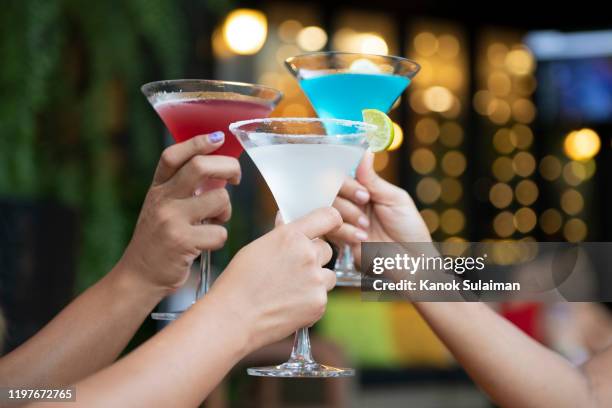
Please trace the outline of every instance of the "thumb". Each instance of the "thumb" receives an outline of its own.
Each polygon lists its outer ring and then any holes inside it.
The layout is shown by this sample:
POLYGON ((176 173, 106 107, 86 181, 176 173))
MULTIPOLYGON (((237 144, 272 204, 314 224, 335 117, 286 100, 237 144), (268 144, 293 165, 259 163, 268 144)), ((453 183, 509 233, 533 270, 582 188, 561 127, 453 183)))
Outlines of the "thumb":
POLYGON ((368 190, 368 191, 374 200, 376 196, 380 196, 384 191, 381 185, 384 181, 376 172, 374 169, 374 155, 371 151, 367 150, 361 162, 356 171, 355 178, 360 183, 368 190))
POLYGON ((387 205, 394 205, 401 204, 406 194, 404 190, 388 182, 378 175, 374 169, 374 155, 371 151, 367 150, 361 162, 356 171, 356 180, 366 188, 370 194, 372 202, 387 205))

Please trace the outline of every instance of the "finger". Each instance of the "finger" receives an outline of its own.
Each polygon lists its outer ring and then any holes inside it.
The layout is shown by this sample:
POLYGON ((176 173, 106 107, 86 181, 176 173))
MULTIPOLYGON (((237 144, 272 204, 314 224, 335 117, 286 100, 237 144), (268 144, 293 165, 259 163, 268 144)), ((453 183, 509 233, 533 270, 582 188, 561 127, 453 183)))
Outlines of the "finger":
POLYGON ((329 239, 336 243, 341 243, 358 244, 364 241, 367 241, 369 236, 368 236, 367 232, 354 226, 350 224, 345 223, 337 230, 332 234, 328 234, 329 239))
POLYGON ((336 273, 332 270, 325 268, 320 269, 321 276, 327 291, 329 291, 333 289, 336 285, 336 273))
POLYGON ((168 183, 168 193, 172 196, 179 198, 188 197, 192 195, 199 187, 205 179, 211 179, 226 180, 230 183, 235 184, 239 183, 241 175, 241 171, 239 163, 237 159, 231 157, 218 155, 210 156, 197 155, 191 158, 175 175, 168 183))
POLYGON ((363 205, 367 203, 370 199, 370 195, 365 187, 353 178, 347 176, 344 181, 339 192, 338 196, 352 201, 358 204, 363 205))
POLYGON ((315 210, 293 222, 289 224, 309 238, 312 239, 322 236, 340 227, 342 223, 342 218, 336 209, 328 207, 315 210))
POLYGON ((369 219, 364 211, 359 207, 352 202, 343 198, 337 197, 332 206, 338 210, 344 222, 360 226, 361 228, 366 229, 369 227, 370 223, 369 219))
POLYGON ((153 184, 160 184, 165 182, 173 176, 189 159, 198 154, 208 154, 214 151, 223 145, 224 139, 224 133, 220 131, 209 134, 196 136, 183 142, 172 145, 164 150, 160 158, 153 180, 153 184))
POLYGON ((373 167, 374 155, 371 151, 366 151, 365 155, 356 172, 356 180, 364 186, 369 192, 371 199, 379 204, 388 205, 404 204, 405 198, 410 196, 402 189, 388 182, 379 176, 375 171, 373 167))
POLYGON ((313 242, 317 254, 317 258, 320 266, 327 264, 331 259, 333 255, 333 252, 331 247, 328 243, 321 239, 315 239, 313 242))
POLYGON ((195 246, 199 251, 216 250, 222 248, 227 239, 227 231, 225 227, 214 224, 198 224, 200 225, 193 226, 190 231, 191 237, 195 246))
POLYGON ((186 199, 178 200, 178 205, 182 214, 184 214, 189 217, 189 222, 194 225, 201 224, 202 220, 213 220, 216 222, 227 222, 231 216, 232 209, 229 195, 226 189, 222 188, 207 191, 197 196, 192 196, 186 199))

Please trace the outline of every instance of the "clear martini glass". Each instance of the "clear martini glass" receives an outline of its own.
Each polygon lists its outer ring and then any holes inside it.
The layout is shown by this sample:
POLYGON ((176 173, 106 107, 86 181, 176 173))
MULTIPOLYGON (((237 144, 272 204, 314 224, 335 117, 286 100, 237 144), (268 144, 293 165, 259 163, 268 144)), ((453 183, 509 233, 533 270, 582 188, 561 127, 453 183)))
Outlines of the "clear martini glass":
MULTIPOLYGON (((285 65, 298 81, 320 118, 334 118, 358 121, 362 120, 362 109, 376 109, 387 113, 394 103, 407 87, 420 68, 416 62, 402 57, 340 52, 320 52, 300 55, 286 59, 285 65)), ((335 266, 338 286, 360 286, 361 275, 354 266, 354 259, 349 245, 344 245, 339 252, 335 266)), ((354 176, 354 168, 346 173, 354 176)))
MULTIPOLYGON (((231 124, 230 129, 236 136, 263 176, 274 197, 285 222, 290 222, 318 208, 331 206, 343 182, 345 175, 358 164, 368 146, 367 141, 367 133, 376 130, 374 126, 360 122, 332 119, 302 118, 271 118, 244 121, 231 124)), ((308 327, 297 330, 290 359, 285 363, 275 366, 252 368, 247 370, 250 375, 276 377, 342 377, 355 375, 353 369, 331 367, 317 363, 312 356, 308 331, 308 327)))
MULTIPOLYGON (((225 143, 212 154, 239 157, 243 150, 242 146, 230 133, 228 128, 230 123, 241 120, 267 117, 282 98, 281 92, 272 88, 252 84, 211 80, 182 79, 153 82, 143 85, 141 89, 172 135, 176 142, 182 142, 195 136, 220 130, 226 132, 225 143)), ((194 298, 194 302, 207 292, 211 283, 210 251, 206 251, 201 254, 200 263, 199 280, 194 298)), ((183 311, 172 311, 164 313, 152 313, 152 318, 158 320, 176 320, 183 311)), ((219 180, 209 180, 202 186, 202 190, 224 187, 225 183, 219 180)))

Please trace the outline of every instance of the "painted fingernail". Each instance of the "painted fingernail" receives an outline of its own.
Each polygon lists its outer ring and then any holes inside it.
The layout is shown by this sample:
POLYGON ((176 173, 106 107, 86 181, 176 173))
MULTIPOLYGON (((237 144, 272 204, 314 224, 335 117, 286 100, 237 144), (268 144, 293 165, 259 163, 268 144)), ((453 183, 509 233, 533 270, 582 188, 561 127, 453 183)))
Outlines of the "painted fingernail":
POLYGON ((359 230, 355 232, 355 237, 360 241, 364 241, 368 239, 368 236, 366 232, 359 230))
POLYGON ((369 227, 369 220, 368 218, 364 216, 360 216, 357 221, 359 225, 366 228, 369 227))
POLYGON ((211 143, 217 143, 221 142, 224 138, 224 133, 221 131, 217 131, 208 135, 208 138, 211 143))
POLYGON ((369 194, 366 190, 360 189, 358 189, 355 193, 355 197, 359 202, 366 203, 369 199, 370 198, 369 194))

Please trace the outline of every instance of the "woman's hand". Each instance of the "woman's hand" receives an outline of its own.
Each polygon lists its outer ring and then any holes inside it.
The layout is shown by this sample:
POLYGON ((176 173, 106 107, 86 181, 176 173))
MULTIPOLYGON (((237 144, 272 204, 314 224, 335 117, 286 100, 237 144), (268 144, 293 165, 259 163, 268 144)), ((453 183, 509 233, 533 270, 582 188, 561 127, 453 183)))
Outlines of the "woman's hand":
POLYGON ((367 151, 357 170, 355 179, 347 177, 333 206, 341 213, 344 223, 339 230, 327 236, 331 241, 339 245, 347 243, 352 247, 356 262, 360 263, 360 245, 361 241, 380 242, 427 242, 432 241, 429 232, 412 199, 406 191, 384 180, 374 171, 373 164, 374 155, 367 151))
POLYGON ((119 264, 140 282, 162 290, 166 294, 183 285, 187 278, 191 264, 202 251, 218 249, 226 242, 227 232, 223 226, 216 224, 227 222, 231 215, 231 206, 227 190, 221 187, 202 192, 202 184, 224 186, 226 182, 238 185, 241 175, 238 159, 217 155, 207 155, 222 146, 224 139, 223 132, 216 132, 209 135, 202 135, 172 146, 164 151, 158 164, 152 184, 145 199, 133 236, 119 264), (209 222, 202 225, 203 219, 209 222))
POLYGON ((332 208, 321 208, 300 219, 278 227, 240 250, 217 280, 206 297, 208 302, 217 302, 219 308, 232 315, 245 327, 247 352, 253 351, 267 344, 280 340, 298 329, 313 324, 323 315, 327 301, 327 292, 335 286, 335 273, 321 267, 331 259, 332 251, 327 242, 317 238, 336 230, 343 222, 337 211, 332 208))

